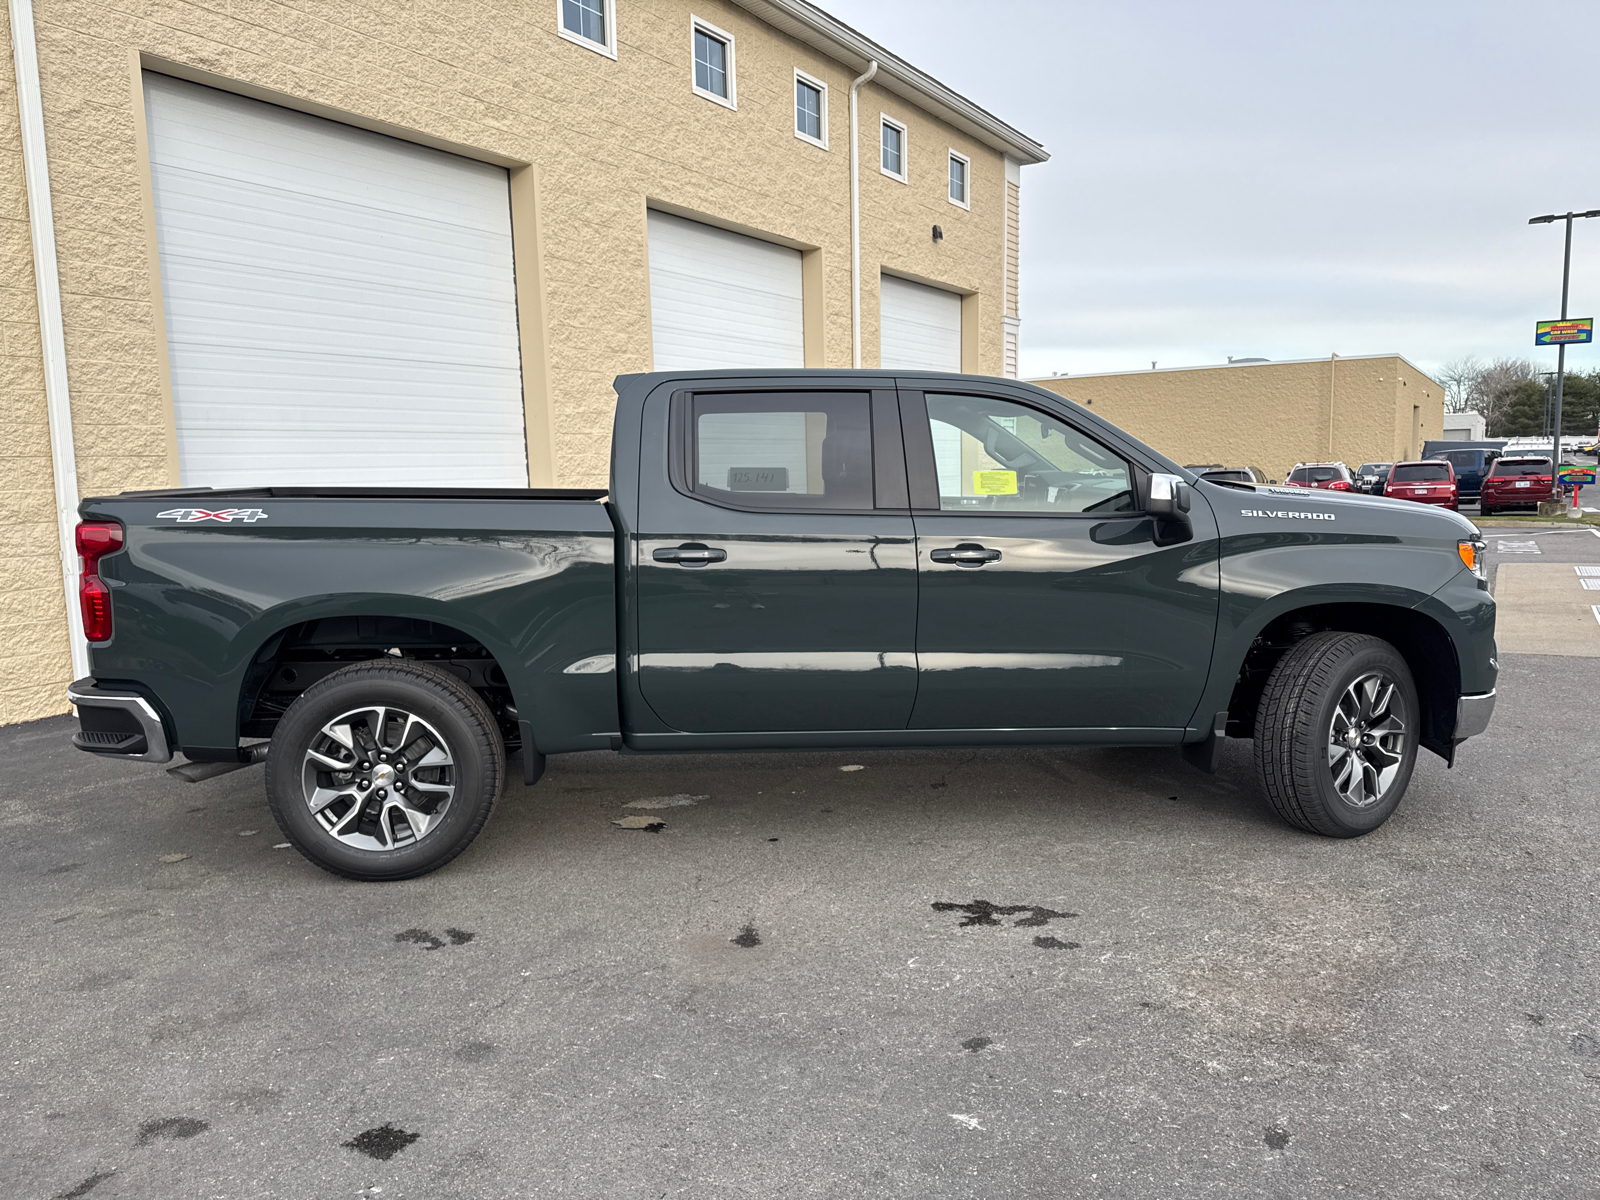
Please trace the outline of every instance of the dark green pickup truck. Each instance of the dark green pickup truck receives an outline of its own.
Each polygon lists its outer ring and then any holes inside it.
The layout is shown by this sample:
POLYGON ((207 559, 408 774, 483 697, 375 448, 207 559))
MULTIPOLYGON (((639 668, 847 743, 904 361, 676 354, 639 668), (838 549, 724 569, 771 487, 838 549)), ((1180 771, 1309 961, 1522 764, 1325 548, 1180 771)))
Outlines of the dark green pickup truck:
POLYGON ((532 784, 551 753, 937 746, 1174 745, 1200 769, 1215 770, 1222 737, 1252 738, 1263 791, 1286 820, 1321 834, 1352 837, 1378 827, 1400 803, 1420 747, 1452 760, 1460 741, 1485 729, 1495 700, 1494 614, 1475 527, 1453 513, 1395 500, 1202 480, 1092 414, 1047 391, 999 378, 866 371, 718 372, 619 377, 610 490, 187 489, 89 499, 81 505, 82 597, 94 676, 72 684, 82 750, 160 764, 185 754, 189 779, 265 759, 269 800, 287 838, 321 866, 356 879, 405 879, 439 867, 464 849, 486 821, 512 751, 532 784))

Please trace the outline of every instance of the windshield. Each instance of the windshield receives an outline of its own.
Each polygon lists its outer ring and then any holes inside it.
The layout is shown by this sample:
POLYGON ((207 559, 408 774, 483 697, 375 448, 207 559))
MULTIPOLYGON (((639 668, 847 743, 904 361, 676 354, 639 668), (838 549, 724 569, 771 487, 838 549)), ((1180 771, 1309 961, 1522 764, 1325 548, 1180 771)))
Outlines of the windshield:
POLYGON ((1299 468, 1293 471, 1289 479, 1294 482, 1307 482, 1314 483, 1340 480, 1344 478, 1344 472, 1338 467, 1312 467, 1310 468, 1299 468))
POLYGON ((1420 463, 1394 467, 1389 481, 1400 483, 1448 482, 1452 479, 1450 467, 1442 463, 1420 463))
POLYGON ((1550 460, 1544 459, 1502 460, 1497 462, 1491 476, 1495 478, 1517 476, 1537 476, 1550 474, 1550 460))
POLYGON ((1446 452, 1438 456, 1443 460, 1449 462, 1458 469, 1479 469, 1484 451, 1470 450, 1446 452))

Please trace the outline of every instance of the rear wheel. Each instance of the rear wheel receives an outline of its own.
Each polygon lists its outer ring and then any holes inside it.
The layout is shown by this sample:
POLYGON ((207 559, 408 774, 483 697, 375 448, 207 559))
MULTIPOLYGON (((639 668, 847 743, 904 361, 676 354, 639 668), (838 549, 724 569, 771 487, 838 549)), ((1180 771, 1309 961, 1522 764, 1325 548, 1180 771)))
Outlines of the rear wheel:
POLYGON ((1418 704, 1413 680, 1406 662, 1390 644, 1372 636, 1329 632, 1312 635, 1295 645, 1276 665, 1266 685, 1257 714, 1254 752, 1258 776, 1274 808, 1287 821, 1303 829, 1335 837, 1357 837, 1379 827, 1396 810, 1410 781, 1418 748, 1418 704))
POLYGON ((422 663, 389 659, 354 664, 331 674, 295 699, 275 730, 265 770, 269 803, 282 832, 303 854, 325 869, 348 878, 374 881, 412 878, 442 867, 468 846, 486 822, 502 783, 504 751, 497 725, 483 700, 455 676, 422 663))

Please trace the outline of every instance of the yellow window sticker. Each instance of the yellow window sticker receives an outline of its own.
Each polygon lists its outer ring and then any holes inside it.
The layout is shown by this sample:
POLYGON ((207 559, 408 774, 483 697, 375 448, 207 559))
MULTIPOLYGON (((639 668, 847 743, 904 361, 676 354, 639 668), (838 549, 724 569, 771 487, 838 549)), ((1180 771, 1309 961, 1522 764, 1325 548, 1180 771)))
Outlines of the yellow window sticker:
POLYGON ((1013 495, 1018 494, 1017 473, 1013 471, 995 470, 979 470, 973 472, 973 493, 978 496, 993 495, 1013 495))

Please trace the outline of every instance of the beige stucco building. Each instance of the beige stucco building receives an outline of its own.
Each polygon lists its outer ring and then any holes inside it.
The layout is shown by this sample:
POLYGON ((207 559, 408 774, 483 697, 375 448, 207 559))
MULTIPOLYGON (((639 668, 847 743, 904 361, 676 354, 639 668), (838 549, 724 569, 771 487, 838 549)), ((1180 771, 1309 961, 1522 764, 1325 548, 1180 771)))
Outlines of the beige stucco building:
POLYGON ((1046 158, 1038 143, 802 0, 546 0, 508 5, 469 0, 140 4, 137 0, 8 0, 10 53, 0 65, 0 528, 0 724, 65 711, 64 686, 86 661, 72 640, 70 527, 78 497, 142 488, 230 483, 594 485, 606 479, 614 375, 689 366, 921 366, 1015 375, 1020 167, 1046 158))
POLYGON ((1399 355, 1372 355, 1271 362, 1259 361, 1210 366, 1044 378, 1032 381, 1081 403, 1183 465, 1254 466, 1277 481, 1298 461, 1343 461, 1353 469, 1364 462, 1418 458, 1425 440, 1443 437, 1444 388, 1399 355))

